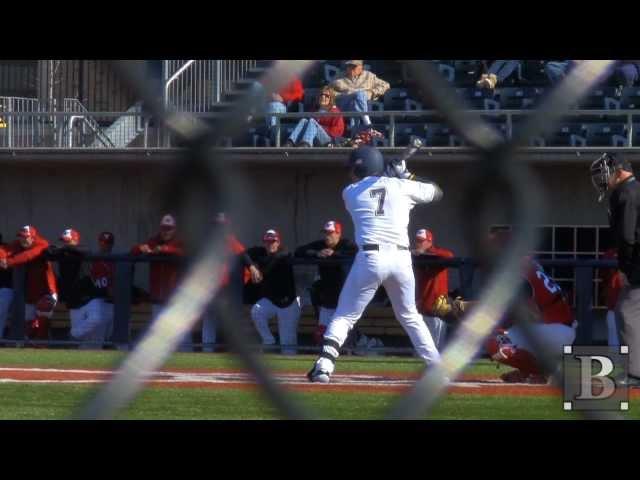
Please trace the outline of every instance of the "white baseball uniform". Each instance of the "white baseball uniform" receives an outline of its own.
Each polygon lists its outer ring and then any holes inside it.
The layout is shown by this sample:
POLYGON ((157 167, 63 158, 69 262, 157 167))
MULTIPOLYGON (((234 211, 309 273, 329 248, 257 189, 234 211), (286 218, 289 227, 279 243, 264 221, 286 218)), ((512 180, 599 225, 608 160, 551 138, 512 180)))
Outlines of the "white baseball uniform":
MULTIPOLYGON (((296 297, 292 303, 287 307, 281 308, 275 305, 268 298, 263 298, 254 304, 251 310, 251 317, 264 345, 275 345, 275 339, 270 331, 268 323, 271 318, 277 316, 278 322, 278 331, 280 339, 280 345, 287 346, 297 346, 297 329, 301 312, 301 304, 300 297, 296 297)), ((297 353, 297 349, 293 348, 282 348, 281 352, 286 355, 293 355, 297 353)))
POLYGON ((323 354, 316 364, 321 370, 333 373, 335 363, 328 357, 337 358, 340 348, 381 285, 385 288, 396 317, 407 333, 417 353, 428 364, 437 363, 441 360, 431 335, 416 307, 415 300, 415 280, 409 246, 408 228, 410 212, 416 204, 425 204, 434 201, 436 190, 432 184, 397 178, 370 176, 346 187, 343 192, 343 199, 353 221, 355 229, 355 239, 359 249, 340 295, 336 310, 324 336, 323 354))
POLYGON ((74 339, 84 342, 78 347, 81 349, 89 349, 102 348, 109 329, 109 321, 104 316, 105 310, 103 298, 94 298, 83 306, 69 310, 71 322, 71 335, 74 339))

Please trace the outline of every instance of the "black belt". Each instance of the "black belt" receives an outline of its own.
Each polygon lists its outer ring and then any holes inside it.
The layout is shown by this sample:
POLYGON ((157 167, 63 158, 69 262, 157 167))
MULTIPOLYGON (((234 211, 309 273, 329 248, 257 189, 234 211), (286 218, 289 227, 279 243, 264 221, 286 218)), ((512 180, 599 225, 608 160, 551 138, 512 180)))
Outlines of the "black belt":
MULTIPOLYGON (((380 249, 378 244, 365 244, 361 247, 363 251, 379 251, 379 248, 380 249)), ((400 250, 409 250, 409 248, 405 246, 400 245, 396 245, 397 249, 400 250)))

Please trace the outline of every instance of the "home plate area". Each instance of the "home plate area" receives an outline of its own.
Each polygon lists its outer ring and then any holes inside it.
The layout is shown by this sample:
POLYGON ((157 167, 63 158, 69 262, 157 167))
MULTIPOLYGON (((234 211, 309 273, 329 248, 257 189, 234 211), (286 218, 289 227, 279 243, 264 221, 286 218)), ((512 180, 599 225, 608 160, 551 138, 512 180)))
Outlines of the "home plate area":
MULTIPOLYGON (((274 376, 277 382, 290 389, 310 391, 332 390, 347 391, 405 391, 412 387, 417 380, 417 376, 398 373, 382 374, 362 374, 338 373, 333 376, 330 384, 310 384, 304 374, 299 372, 275 372, 274 376)), ((151 386, 189 388, 259 388, 254 378, 250 373, 235 371, 185 371, 172 370, 155 372, 150 376, 147 384, 151 386)), ((115 373, 109 370, 67 369, 23 367, 0 367, 0 384, 20 383, 39 384, 98 384, 107 382, 115 373)), ((498 377, 476 376, 470 377, 463 376, 451 384, 448 390, 452 393, 460 393, 498 395, 554 395, 560 393, 555 389, 545 385, 515 384, 505 384, 498 377)))

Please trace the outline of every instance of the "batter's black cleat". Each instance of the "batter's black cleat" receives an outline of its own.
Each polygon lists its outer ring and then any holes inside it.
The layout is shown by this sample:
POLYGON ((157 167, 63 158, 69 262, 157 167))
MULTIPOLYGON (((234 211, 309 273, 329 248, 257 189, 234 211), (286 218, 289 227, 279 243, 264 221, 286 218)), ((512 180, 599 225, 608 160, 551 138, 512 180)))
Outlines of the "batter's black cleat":
POLYGON ((319 369, 315 366, 307 373, 307 377, 310 382, 315 383, 330 383, 330 376, 329 372, 319 369))

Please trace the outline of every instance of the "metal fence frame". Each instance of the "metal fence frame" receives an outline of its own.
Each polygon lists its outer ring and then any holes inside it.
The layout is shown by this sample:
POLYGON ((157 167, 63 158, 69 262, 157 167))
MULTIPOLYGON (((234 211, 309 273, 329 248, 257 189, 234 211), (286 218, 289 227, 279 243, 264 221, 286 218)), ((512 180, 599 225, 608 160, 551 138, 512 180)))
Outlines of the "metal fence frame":
MULTIPOLYGON (((276 117, 276 148, 280 147, 280 139, 283 127, 282 119, 299 119, 312 117, 341 116, 348 118, 360 117, 365 114, 375 118, 389 118, 389 147, 396 148, 396 132, 397 118, 408 117, 433 117, 442 119, 442 114, 436 110, 404 111, 376 111, 365 112, 298 112, 274 113, 256 112, 252 118, 259 119, 269 117, 276 117)), ((128 148, 175 148, 174 144, 175 140, 166 127, 159 126, 155 136, 150 135, 150 124, 159 125, 159 121, 143 111, 129 111, 125 112, 84 112, 82 117, 99 117, 116 119, 134 115, 142 131, 143 141, 141 147, 125 147, 128 148), (152 138, 158 139, 155 143, 149 143, 152 138), (164 143, 160 138, 166 138, 164 143)), ((44 119, 49 122, 58 123, 55 119, 64 118, 63 126, 69 122, 69 113, 44 111, 32 112, 9 112, 2 115, 11 127, 8 134, 16 130, 19 124, 31 130, 32 143, 39 143, 34 132, 43 130, 32 125, 38 125, 37 119, 20 123, 23 118, 44 119)), ((633 148, 633 117, 640 117, 640 109, 632 110, 574 110, 567 113, 565 118, 604 115, 612 117, 625 117, 627 132, 626 145, 621 147, 607 146, 596 146, 592 148, 633 148)), ((516 133, 513 128, 515 118, 532 116, 536 110, 464 110, 462 113, 479 117, 504 117, 506 132, 505 140, 513 140, 516 133)), ((79 145, 68 140, 71 130, 66 129, 63 142, 52 145, 44 145, 44 140, 40 138, 40 146, 71 148, 92 148, 92 145, 79 145)), ((226 114, 217 112, 192 113, 192 121, 203 121, 224 118, 226 114)), ((493 125, 488 125, 484 128, 493 130, 495 134, 502 135, 493 125)), ((0 148, 18 148, 14 141, 13 146, 0 144, 0 148)), ((25 132, 18 135, 28 136, 30 132, 25 132)), ((585 148, 583 147, 562 147, 566 148, 585 148)), ((467 148, 451 146, 449 148, 467 148)))
MULTIPOLYGON (((132 267, 137 263, 165 262, 178 263, 187 261, 185 259, 156 256, 134 256, 126 254, 89 254, 84 257, 84 261, 102 260, 114 262, 116 266, 114 288, 114 326, 112 340, 105 343, 125 350, 130 348, 132 341, 130 337, 131 311, 131 294, 133 283, 132 267)), ((541 259, 537 262, 546 267, 572 267, 576 273, 576 299, 575 312, 579 327, 576 340, 586 344, 591 344, 593 340, 593 321, 592 317, 593 277, 595 268, 617 268, 617 260, 557 260, 541 259)), ((477 293, 473 289, 473 280, 479 264, 477 260, 469 257, 457 257, 450 259, 414 258, 414 266, 444 266, 457 269, 459 277, 459 288, 463 298, 468 300, 475 298, 477 293)), ((25 304, 25 295, 24 288, 25 266, 13 267, 14 277, 14 292, 13 303, 11 308, 13 319, 24 318, 25 304)), ((24 322, 12 321, 11 335, 0 343, 19 345, 30 343, 73 345, 83 342, 73 341, 62 342, 50 341, 32 342, 24 338, 24 322)), ((289 261, 292 266, 351 265, 355 257, 344 259, 309 259, 291 257, 289 261)), ((405 348, 397 349, 384 349, 376 350, 382 353, 407 353, 413 350, 405 348)), ((317 351, 319 347, 307 346, 298 346, 299 350, 317 351)), ((238 289, 242 290, 242 284, 238 281, 241 277, 236 271, 235 276, 238 289)), ((298 285, 298 291, 309 287, 298 285)), ((279 346, 274 346, 273 350, 279 349, 279 346)))

